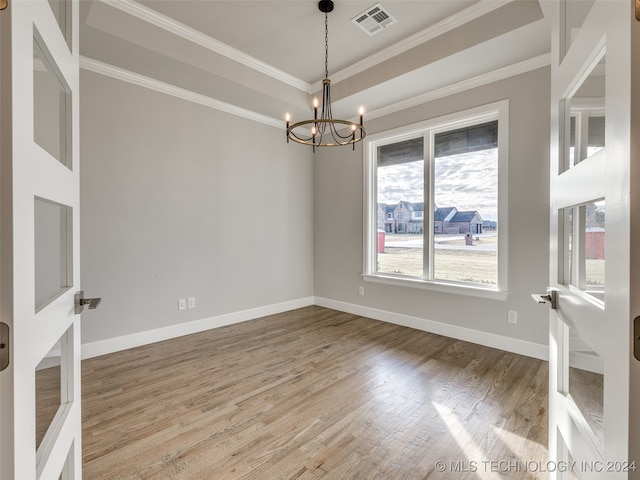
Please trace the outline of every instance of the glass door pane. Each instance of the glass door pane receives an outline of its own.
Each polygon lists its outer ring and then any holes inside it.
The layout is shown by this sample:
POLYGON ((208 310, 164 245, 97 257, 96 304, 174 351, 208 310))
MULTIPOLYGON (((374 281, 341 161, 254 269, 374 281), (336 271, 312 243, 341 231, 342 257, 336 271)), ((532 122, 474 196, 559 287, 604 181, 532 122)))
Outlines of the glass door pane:
POLYGON ((35 306, 37 311, 43 308, 73 284, 71 259, 71 231, 72 213, 71 208, 36 196, 34 200, 35 230, 35 306))
POLYGON ((603 150, 605 143, 606 114, 605 109, 606 61, 604 53, 601 58, 581 84, 577 88, 565 101, 565 110, 567 137, 565 142, 563 167, 562 171, 572 168, 579 163, 603 150))
POLYGON ((73 327, 70 327, 59 339, 39 363, 35 372, 36 414, 36 450, 38 450, 47 437, 53 435, 50 431, 53 431, 52 426, 56 421, 56 417, 61 410, 61 407, 72 400, 69 382, 69 359, 72 355, 72 349, 73 327))
POLYGON ((35 376, 36 380, 36 450, 40 447, 43 439, 61 405, 61 361, 60 342, 57 342, 47 355, 36 368, 35 376))
POLYGON ((581 28, 593 5, 596 0, 562 0, 560 7, 561 11, 561 41, 561 45, 563 44, 561 61, 570 48, 574 40, 581 28))
POLYGON ((72 10, 70 0, 47 0, 53 12, 57 22, 70 50, 72 43, 71 26, 71 18, 72 10))
POLYGON ((562 220, 563 244, 560 250, 564 252, 565 261, 561 267, 564 271, 560 272, 565 284, 570 285, 604 303, 605 299, 605 254, 606 224, 605 217, 606 205, 605 200, 600 200, 581 205, 564 209, 560 216, 562 220))
POLYGON ((43 42, 35 35, 33 43, 33 77, 34 141, 55 158, 67 167, 71 168, 71 133, 70 129, 71 109, 71 93, 54 63, 50 60, 50 56, 43 46, 43 42))
POLYGON ((568 393, 573 400, 592 431, 599 444, 603 447, 604 399, 604 365, 602 359, 577 333, 575 329, 569 328, 569 364, 568 369, 569 389, 568 393))

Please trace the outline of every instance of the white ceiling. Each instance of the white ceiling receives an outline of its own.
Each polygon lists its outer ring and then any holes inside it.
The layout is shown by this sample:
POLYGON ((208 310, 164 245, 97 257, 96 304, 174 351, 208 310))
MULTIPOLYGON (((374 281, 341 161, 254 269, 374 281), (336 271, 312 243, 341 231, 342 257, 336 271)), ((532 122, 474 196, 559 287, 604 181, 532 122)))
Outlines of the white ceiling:
MULTIPOLYGON (((196 1, 190 0, 170 1, 145 0, 140 3, 245 53, 307 82, 314 83, 324 77, 324 14, 318 10, 317 1, 312 0, 282 1, 196 1)), ((383 4, 397 19, 398 23, 373 36, 369 36, 350 22, 352 18, 377 2, 373 0, 335 0, 334 11, 328 14, 330 55, 330 73, 341 70, 430 26, 461 11, 473 4, 475 0, 451 0, 411 1, 385 0, 383 4)))
MULTIPOLYGON (((245 109, 268 121, 281 122, 285 111, 300 119, 309 115, 310 97, 321 89, 320 82, 324 76, 324 14, 318 11, 316 0, 86 0, 81 3, 80 45, 85 68, 154 79, 171 88, 176 88, 232 108, 245 109)), ((534 0, 386 0, 379 2, 399 21, 373 36, 367 35, 350 20, 378 1, 335 0, 335 10, 329 14, 329 75, 332 80, 333 111, 335 116, 353 117, 359 105, 365 105, 368 117, 380 115, 469 85, 549 64, 550 31, 545 4, 534 0)))

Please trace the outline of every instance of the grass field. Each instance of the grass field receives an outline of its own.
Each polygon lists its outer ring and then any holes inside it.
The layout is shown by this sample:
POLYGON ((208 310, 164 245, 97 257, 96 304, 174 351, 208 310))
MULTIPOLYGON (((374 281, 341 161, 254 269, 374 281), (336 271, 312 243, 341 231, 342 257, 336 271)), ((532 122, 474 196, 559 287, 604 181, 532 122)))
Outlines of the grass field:
MULTIPOLYGON (((434 253, 434 279, 466 282, 490 286, 497 284, 497 252, 483 251, 475 251, 471 248, 463 250, 448 250, 435 248, 434 253)), ((423 248, 395 247, 386 247, 385 254, 377 254, 378 266, 378 272, 419 277, 423 278, 423 248)), ((604 286, 605 276, 605 260, 587 259, 585 267, 586 281, 588 286, 604 286)), ((415 235, 387 235, 386 242, 402 242, 420 237, 415 235)), ((447 240, 442 236, 437 236, 439 245, 464 245, 464 239, 447 240)), ((480 237, 479 241, 474 239, 474 245, 485 245, 497 242, 496 237, 480 237)))
MULTIPOLYGON (((440 250, 436 249, 434 255, 434 275, 435 279, 469 282, 488 285, 495 285, 497 277, 497 258, 495 252, 456 250, 440 250)), ((386 248, 386 254, 378 254, 378 272, 423 277, 423 248, 386 248)))
MULTIPOLYGON (((436 248, 434 252, 434 279, 445 280, 467 282, 494 286, 497 282, 497 252, 485 251, 475 251, 471 248, 463 250, 448 250, 436 248)), ((378 254, 378 272, 423 277, 423 248, 387 247, 384 254, 378 254)), ((436 240, 439 245, 465 245, 465 240, 458 235, 456 236, 437 235, 436 240)), ((421 237, 414 235, 387 235, 386 242, 399 243, 421 237)), ((496 244, 497 236, 484 236, 474 240, 474 246, 496 244)))

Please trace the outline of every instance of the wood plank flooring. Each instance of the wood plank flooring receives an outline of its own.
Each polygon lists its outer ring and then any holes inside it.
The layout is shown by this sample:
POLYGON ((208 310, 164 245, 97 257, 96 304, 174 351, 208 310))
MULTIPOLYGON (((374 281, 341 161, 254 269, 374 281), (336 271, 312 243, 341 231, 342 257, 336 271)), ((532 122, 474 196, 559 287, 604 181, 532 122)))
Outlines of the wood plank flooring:
POLYGON ((492 466, 489 461, 545 462, 547 454, 547 362, 314 306, 95 358, 82 362, 84 479, 256 479, 368 479, 547 478, 539 474, 492 466))

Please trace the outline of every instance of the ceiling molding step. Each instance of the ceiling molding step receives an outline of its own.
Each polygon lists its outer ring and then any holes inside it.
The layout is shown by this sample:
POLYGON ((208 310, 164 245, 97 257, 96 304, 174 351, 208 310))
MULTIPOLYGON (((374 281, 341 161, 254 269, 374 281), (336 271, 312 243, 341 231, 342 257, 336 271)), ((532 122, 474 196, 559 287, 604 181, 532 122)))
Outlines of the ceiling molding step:
POLYGON ((80 68, 107 76, 139 86, 153 90, 208 107, 217 110, 267 125, 281 129, 285 127, 284 123, 281 119, 277 119, 200 94, 145 76, 102 62, 86 57, 80 56, 80 68))
POLYGON ((237 62, 309 94, 314 93, 310 84, 251 56, 171 18, 138 3, 133 0, 98 0, 103 3, 151 24, 237 62))
POLYGON ((395 113, 426 103, 484 85, 551 65, 551 54, 548 53, 522 61, 512 65, 505 67, 483 74, 440 88, 425 93, 409 99, 402 101, 374 110, 368 112, 366 117, 370 120, 395 113))
MULTIPOLYGON (((500 8, 515 0, 483 0, 467 8, 403 40, 341 70, 332 74, 332 81, 336 83, 363 72, 370 68, 389 60, 414 48, 482 16, 500 8)), ((312 93, 322 89, 321 80, 312 84, 312 93)))
MULTIPOLYGON (((240 107, 185 89, 83 56, 80 56, 80 68, 163 93, 211 108, 277 128, 284 129, 284 124, 282 120, 265 115, 240 107)), ((530 71, 549 66, 551 58, 550 54, 544 54, 524 61, 437 89, 391 105, 367 112, 367 118, 370 120, 395 113, 442 98, 530 71)), ((353 117, 350 121, 357 121, 359 117, 353 117)))

